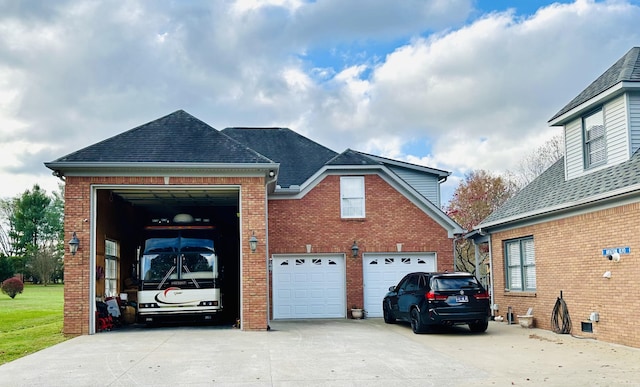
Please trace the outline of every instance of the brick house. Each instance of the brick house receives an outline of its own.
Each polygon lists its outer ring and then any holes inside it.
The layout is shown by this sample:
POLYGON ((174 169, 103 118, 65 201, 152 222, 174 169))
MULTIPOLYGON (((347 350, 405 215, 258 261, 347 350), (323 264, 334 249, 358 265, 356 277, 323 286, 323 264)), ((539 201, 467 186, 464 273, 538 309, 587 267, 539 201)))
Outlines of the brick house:
POLYGON ((403 274, 415 270, 453 270, 453 238, 464 231, 440 210, 440 185, 449 176, 448 172, 349 150, 339 154, 286 128, 229 128, 219 131, 181 110, 44 164, 65 182, 65 234, 67 241, 75 234, 80 241, 77 254, 65 253, 65 287, 64 332, 70 334, 91 334, 95 332, 95 301, 128 291, 137 270, 143 230, 149 222, 182 214, 211 219, 218 235, 216 251, 224 268, 223 309, 220 318, 225 322, 240 320, 243 330, 265 330, 271 319, 346 318, 352 305, 363 306, 370 316, 381 316, 381 300, 388 287, 396 283, 403 274), (252 252, 249 241, 254 236, 258 247, 252 252))
POLYGON ((556 330, 551 318, 554 306, 562 293, 572 324, 571 334, 640 348, 640 300, 634 296, 640 289, 640 247, 637 223, 640 211, 640 48, 634 47, 549 120, 550 125, 564 127, 565 156, 492 214, 475 228, 476 236, 483 235, 490 242, 494 303, 497 315, 506 315, 508 307, 512 307, 514 316, 523 315, 532 306, 536 326, 545 329, 556 330))

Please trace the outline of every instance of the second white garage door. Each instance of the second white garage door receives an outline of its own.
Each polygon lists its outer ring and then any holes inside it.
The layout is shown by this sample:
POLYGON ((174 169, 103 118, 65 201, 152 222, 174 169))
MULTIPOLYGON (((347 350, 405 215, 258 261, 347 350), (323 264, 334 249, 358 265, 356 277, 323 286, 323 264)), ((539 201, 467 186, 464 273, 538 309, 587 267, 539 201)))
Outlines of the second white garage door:
POLYGON ((344 318, 346 312, 345 299, 346 295, 345 286, 345 260, 343 255, 321 256, 305 255, 301 256, 274 256, 272 261, 273 299, 273 319, 329 318, 344 318))
POLYGON ((414 254, 402 253, 368 253, 363 255, 363 274, 364 296, 364 307, 368 317, 382 317, 382 301, 390 286, 396 285, 405 274, 418 271, 431 272, 436 270, 436 258, 435 253, 418 253, 414 254))

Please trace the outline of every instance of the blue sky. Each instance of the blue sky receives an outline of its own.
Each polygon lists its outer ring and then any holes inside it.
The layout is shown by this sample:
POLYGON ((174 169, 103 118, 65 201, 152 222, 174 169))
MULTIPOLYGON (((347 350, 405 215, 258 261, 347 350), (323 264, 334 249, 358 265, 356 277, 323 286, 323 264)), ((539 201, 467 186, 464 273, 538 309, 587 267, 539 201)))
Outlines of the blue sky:
POLYGON ((427 0, 386 1, 300 0, 152 1, 0 1, 0 125, 0 180, 0 197, 12 197, 38 183, 51 192, 59 183, 42 164, 182 108, 219 130, 231 126, 288 127, 336 151, 348 148, 453 172, 443 189, 447 199, 464 174, 482 168, 496 174, 516 171, 522 158, 562 129, 548 127, 547 120, 632 47, 640 45, 640 5, 637 0, 515 1, 427 0))

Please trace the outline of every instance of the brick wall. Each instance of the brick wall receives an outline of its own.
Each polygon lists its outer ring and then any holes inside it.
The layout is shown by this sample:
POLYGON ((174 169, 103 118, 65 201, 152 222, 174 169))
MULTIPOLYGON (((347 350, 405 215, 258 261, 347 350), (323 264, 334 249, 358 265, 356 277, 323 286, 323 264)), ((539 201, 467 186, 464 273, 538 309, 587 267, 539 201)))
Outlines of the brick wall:
MULTIPOLYGON (((80 177, 68 176, 66 180, 65 195, 65 241, 70 239, 75 230, 80 241, 80 248, 74 257, 66 250, 65 257, 64 334, 89 334, 90 272, 95 269, 90 264, 90 254, 91 226, 89 221, 91 217, 90 204, 92 184, 162 185, 166 184, 163 177, 80 177)), ((251 253, 247 243, 241 243, 243 300, 242 299, 243 317, 242 329, 253 330, 263 330, 267 328, 267 264, 265 244, 266 236, 266 196, 263 178, 205 177, 171 177, 170 185, 240 185, 242 232, 244 236, 255 234, 261 242, 256 253, 251 253)), ((104 234, 100 239, 104 243, 104 234)))
POLYGON ((313 253, 342 253, 347 255, 346 266, 347 305, 363 305, 362 253, 373 252, 396 252, 396 243, 403 243, 403 252, 437 252, 437 270, 453 270, 453 241, 447 237, 447 231, 377 175, 365 175, 366 219, 342 219, 340 211, 340 176, 328 176, 300 200, 269 200, 269 254, 306 253, 306 245, 311 244, 313 253), (351 258, 351 246, 356 240, 360 251, 357 259, 351 258))
POLYGON ((572 334, 640 348, 640 325, 636 322, 640 314, 640 298, 636 297, 640 289, 640 248, 637 223, 640 216, 640 202, 570 217, 542 224, 491 234, 492 245, 495 301, 500 307, 498 314, 506 317, 507 307, 512 306, 515 315, 526 313, 529 306, 534 308, 535 323, 537 327, 550 330, 552 310, 561 290, 572 321, 572 334), (533 235, 536 261, 537 288, 535 293, 505 292, 503 240, 533 235), (623 254, 619 263, 611 262, 602 255, 603 248, 631 247, 631 254, 623 254), (600 322, 593 322, 593 333, 581 332, 581 321, 587 321, 591 312, 599 312, 600 322), (605 271, 611 271, 611 279, 602 278, 605 271))

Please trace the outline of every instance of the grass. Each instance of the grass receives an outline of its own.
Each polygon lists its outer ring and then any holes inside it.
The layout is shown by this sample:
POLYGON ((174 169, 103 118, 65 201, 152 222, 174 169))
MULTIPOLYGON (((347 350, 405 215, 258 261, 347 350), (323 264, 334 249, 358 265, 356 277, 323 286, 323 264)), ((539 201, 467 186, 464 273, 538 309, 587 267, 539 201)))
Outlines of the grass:
POLYGON ((0 292, 0 365, 43 349, 64 341, 69 338, 62 334, 63 320, 63 285, 50 285, 46 286, 25 284, 23 292, 12 299, 7 295, 0 292))

